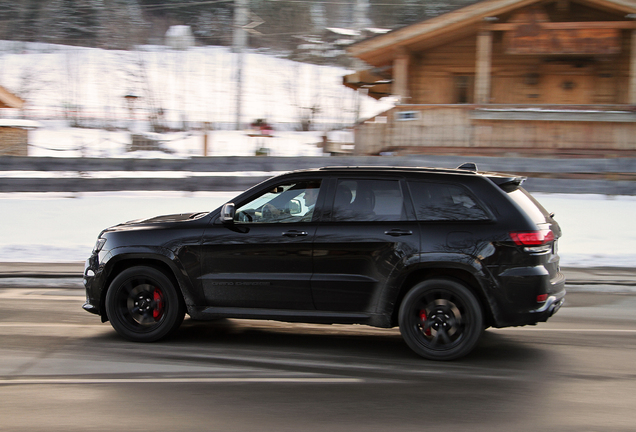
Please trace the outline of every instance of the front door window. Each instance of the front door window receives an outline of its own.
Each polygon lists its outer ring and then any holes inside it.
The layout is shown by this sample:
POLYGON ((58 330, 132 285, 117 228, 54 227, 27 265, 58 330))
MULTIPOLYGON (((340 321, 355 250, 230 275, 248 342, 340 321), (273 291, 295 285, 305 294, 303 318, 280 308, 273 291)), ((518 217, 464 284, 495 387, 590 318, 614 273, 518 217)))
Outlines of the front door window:
POLYGON ((242 223, 282 223, 311 222, 314 217, 314 211, 320 187, 320 180, 313 181, 293 182, 277 186, 238 208, 235 217, 235 222, 242 223))

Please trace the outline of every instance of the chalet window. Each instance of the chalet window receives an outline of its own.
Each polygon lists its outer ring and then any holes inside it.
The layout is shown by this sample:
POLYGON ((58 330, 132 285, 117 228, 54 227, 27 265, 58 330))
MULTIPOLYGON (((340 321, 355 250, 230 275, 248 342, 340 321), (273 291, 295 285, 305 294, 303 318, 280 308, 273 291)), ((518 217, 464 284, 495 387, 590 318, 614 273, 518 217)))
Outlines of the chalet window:
POLYGON ((419 111, 400 111, 395 113, 395 120, 398 121, 410 121, 417 120, 421 117, 419 111))
POLYGON ((473 103, 474 83, 474 75, 454 75, 454 99, 453 103, 460 104, 473 103))

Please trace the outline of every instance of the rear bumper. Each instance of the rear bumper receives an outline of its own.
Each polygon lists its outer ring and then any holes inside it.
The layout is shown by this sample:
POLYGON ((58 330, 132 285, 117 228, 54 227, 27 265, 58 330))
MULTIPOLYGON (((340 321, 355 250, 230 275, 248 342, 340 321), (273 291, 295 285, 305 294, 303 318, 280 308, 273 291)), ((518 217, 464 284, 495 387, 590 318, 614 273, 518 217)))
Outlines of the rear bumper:
POLYGON ((565 286, 565 276, 561 273, 557 273, 552 279, 544 266, 518 268, 516 274, 508 274, 502 280, 506 295, 501 310, 506 312, 501 314, 496 325, 498 327, 519 326, 535 324, 539 322, 545 322, 557 312, 563 304, 566 293, 565 286), (539 295, 548 296, 542 303, 536 303, 539 295))
POLYGON ((545 322, 557 312, 563 304, 565 295, 565 290, 563 290, 562 295, 558 296, 554 295, 548 297, 544 304, 540 308, 530 311, 530 314, 536 317, 535 322, 545 322))

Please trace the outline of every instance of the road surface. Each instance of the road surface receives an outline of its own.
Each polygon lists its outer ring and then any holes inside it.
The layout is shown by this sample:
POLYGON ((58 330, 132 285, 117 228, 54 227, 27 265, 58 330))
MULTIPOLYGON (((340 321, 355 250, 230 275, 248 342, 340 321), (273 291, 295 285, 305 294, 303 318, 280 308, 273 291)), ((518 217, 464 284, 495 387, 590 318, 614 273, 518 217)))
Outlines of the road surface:
POLYGON ((54 287, 13 288, 5 284, 0 290, 0 431, 330 431, 614 431, 636 430, 636 293, 569 292, 565 307, 550 321, 531 328, 489 329, 474 352, 465 359, 444 363, 423 360, 412 353, 401 339, 398 329, 383 330, 360 326, 290 324, 266 321, 230 320, 203 323, 186 320, 177 334, 166 341, 152 344, 135 344, 119 338, 109 324, 81 310, 84 299, 82 289, 54 287))

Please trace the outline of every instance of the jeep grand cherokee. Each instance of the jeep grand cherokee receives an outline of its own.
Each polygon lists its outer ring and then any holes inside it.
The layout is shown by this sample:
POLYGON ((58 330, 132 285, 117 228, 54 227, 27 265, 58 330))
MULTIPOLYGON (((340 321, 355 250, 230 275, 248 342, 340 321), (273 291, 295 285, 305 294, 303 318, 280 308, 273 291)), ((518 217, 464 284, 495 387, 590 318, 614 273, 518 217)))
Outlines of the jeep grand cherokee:
POLYGON ((178 328, 187 313, 194 321, 226 317, 318 323, 356 323, 385 328, 398 326, 407 344, 418 354, 428 359, 447 360, 464 356, 474 348, 484 328, 530 325, 546 321, 563 303, 565 279, 560 272, 557 242, 562 233, 556 221, 521 185, 525 178, 503 174, 478 172, 474 164, 466 164, 456 169, 381 167, 335 167, 298 171, 274 177, 252 188, 212 212, 170 215, 124 223, 102 231, 83 273, 87 297, 84 309, 110 321, 117 333, 130 340, 144 342, 159 340, 178 328))

